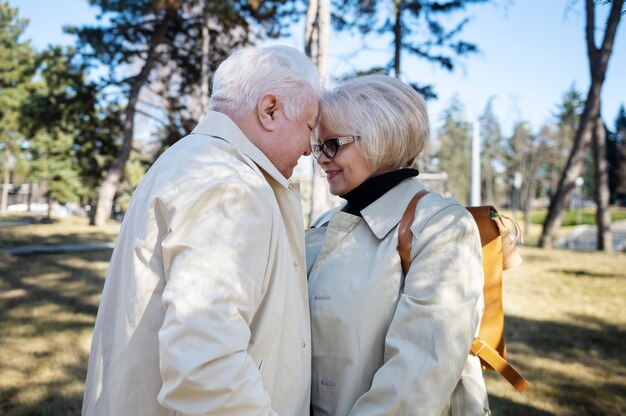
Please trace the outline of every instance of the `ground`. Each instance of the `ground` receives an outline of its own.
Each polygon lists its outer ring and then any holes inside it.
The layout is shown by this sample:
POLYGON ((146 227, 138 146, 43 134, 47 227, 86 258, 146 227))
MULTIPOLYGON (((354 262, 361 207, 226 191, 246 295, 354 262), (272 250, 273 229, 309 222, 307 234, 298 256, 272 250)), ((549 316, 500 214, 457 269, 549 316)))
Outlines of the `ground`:
MULTIPOLYGON (((601 415, 626 414, 626 350, 622 347, 626 336, 626 317, 622 305, 626 295, 626 253, 611 254, 565 250, 544 250, 525 245, 520 248, 524 264, 504 273, 504 302, 509 360, 532 384, 524 394, 519 394, 495 372, 485 373, 494 415, 601 415)), ((105 250, 15 256, 0 254, 0 413, 7 416, 30 415, 79 415, 91 334, 111 251, 105 250)), ((102 229, 89 227, 84 219, 15 227, 0 227, 0 248, 47 243, 113 242, 119 228, 115 222, 102 229)))

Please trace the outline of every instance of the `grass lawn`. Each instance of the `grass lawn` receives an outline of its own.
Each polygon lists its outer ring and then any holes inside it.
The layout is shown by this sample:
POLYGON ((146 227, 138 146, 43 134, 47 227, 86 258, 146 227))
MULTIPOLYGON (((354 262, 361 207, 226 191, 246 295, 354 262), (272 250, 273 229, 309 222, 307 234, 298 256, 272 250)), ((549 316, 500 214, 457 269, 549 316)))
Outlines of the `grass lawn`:
MULTIPOLYGON (((532 383, 528 391, 520 395, 494 372, 486 373, 493 415, 626 415, 626 317, 622 305, 626 297, 626 254, 585 253, 557 250, 548 251, 530 247, 520 247, 525 263, 505 273, 504 291, 509 360, 532 383)), ((54 254, 19 257, 0 256, 0 414, 8 416, 25 415, 79 415, 91 333, 111 250, 70 254, 54 254)), ((37 224, 21 227, 0 228, 0 246, 52 239, 57 242, 78 241, 113 241, 116 231, 115 225, 98 231, 83 224, 63 221, 56 224, 37 224)))
POLYGON ((623 307, 626 296, 626 254, 591 253, 521 247, 524 264, 505 272, 504 287, 504 302, 506 317, 506 331, 509 360, 532 384, 524 394, 519 394, 494 372, 487 373, 487 384, 494 415, 626 415, 626 318, 623 307))
POLYGON ((0 216, 0 223, 6 221, 26 221, 33 222, 28 225, 8 227, 0 227, 0 248, 28 245, 44 245, 67 244, 94 242, 114 242, 120 227, 120 222, 111 221, 102 227, 93 227, 88 225, 88 219, 84 217, 75 217, 60 219, 53 219, 51 223, 44 223, 41 218, 19 215, 0 216))
MULTIPOLYGON (((565 227, 577 225, 581 224, 594 225, 596 224, 596 220, 595 216, 596 210, 592 208, 585 208, 580 211, 580 213, 576 210, 571 209, 564 212, 562 222, 562 226, 565 227)), ((626 220, 626 208, 622 207, 610 207, 609 212, 611 217, 611 221, 614 222, 626 220)), ((531 212, 531 222, 534 224, 543 224, 547 215, 547 210, 539 210, 531 212)))

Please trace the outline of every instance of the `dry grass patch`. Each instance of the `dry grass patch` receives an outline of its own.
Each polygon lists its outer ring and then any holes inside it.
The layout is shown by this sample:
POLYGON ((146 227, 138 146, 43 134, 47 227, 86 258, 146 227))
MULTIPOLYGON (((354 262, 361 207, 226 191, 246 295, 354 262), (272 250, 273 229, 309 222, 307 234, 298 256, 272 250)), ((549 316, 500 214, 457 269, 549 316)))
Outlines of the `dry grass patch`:
MULTIPOLYGON (((119 222, 111 221, 102 227, 93 227, 88 224, 88 219, 83 217, 69 217, 71 218, 53 219, 52 223, 43 223, 37 218, 34 222, 27 225, 0 227, 0 248, 28 245, 45 245, 66 244, 100 242, 110 242, 114 241, 119 231, 120 226, 119 222)), ((0 221, 6 221, 15 217, 0 217, 0 221)))
POLYGON ((110 250, 101 252, 83 253, 79 255, 55 255, 20 257, 0 257, 0 319, 0 411, 1 415, 76 415, 80 414, 90 339, 97 309, 98 302, 110 256, 110 250))
MULTIPOLYGON (((521 247, 525 263, 505 273, 504 300, 510 361, 533 385, 521 396, 495 373, 486 373, 493 415, 611 415, 626 414, 626 353, 623 344, 626 339, 626 317, 622 305, 626 297, 626 256, 521 247)), ((0 414, 11 416, 34 415, 79 415, 91 334, 111 250, 105 251, 20 257, 0 256, 0 414)), ((71 239, 92 240, 94 229, 86 225, 69 223, 52 228, 34 225, 32 238, 24 228, 19 240, 44 239, 46 234, 65 244, 63 229, 67 230, 71 239)), ((105 235, 114 237, 116 230, 105 235)))
POLYGON ((626 414, 626 353, 622 345, 626 337, 626 316, 623 312, 623 302, 626 297, 626 255, 620 254, 591 253, 521 247, 525 263, 505 273, 504 301, 506 316, 507 341, 510 361, 531 381, 531 388, 521 396, 497 375, 489 372, 487 380, 494 415, 585 415, 626 414))

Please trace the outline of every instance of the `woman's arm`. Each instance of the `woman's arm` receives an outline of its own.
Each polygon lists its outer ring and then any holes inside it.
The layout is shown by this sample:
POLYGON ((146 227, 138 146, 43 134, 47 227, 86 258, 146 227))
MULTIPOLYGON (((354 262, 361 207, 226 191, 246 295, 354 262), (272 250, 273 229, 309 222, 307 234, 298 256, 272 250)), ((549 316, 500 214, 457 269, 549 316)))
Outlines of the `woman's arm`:
POLYGON ((370 390, 359 398, 349 414, 354 415, 408 414, 439 415, 446 406, 459 380, 482 314, 482 296, 483 284, 482 255, 478 230, 469 212, 459 204, 442 208, 426 220, 417 219, 411 228, 414 235, 411 267, 405 279, 404 289, 399 301, 385 340, 384 364, 375 374, 370 390))

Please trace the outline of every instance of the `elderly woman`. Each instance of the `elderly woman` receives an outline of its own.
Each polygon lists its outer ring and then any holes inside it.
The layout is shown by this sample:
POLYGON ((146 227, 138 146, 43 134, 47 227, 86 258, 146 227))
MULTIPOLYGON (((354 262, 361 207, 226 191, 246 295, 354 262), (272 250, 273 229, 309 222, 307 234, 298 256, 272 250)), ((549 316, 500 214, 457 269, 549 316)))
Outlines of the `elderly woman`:
POLYGON ((331 193, 345 199, 345 204, 321 216, 307 233, 307 255, 312 333, 313 368, 311 409, 313 415, 489 415, 486 391, 479 359, 470 354, 470 347, 478 328, 483 308, 483 277, 480 239, 477 227, 468 211, 456 201, 432 192, 420 199, 410 230, 412 234, 411 267, 404 277, 397 248, 399 222, 411 198, 424 188, 411 164, 421 152, 429 135, 429 121, 422 98, 402 82, 384 75, 371 75, 350 80, 322 96, 318 142, 313 144, 313 153, 326 175, 331 193))

